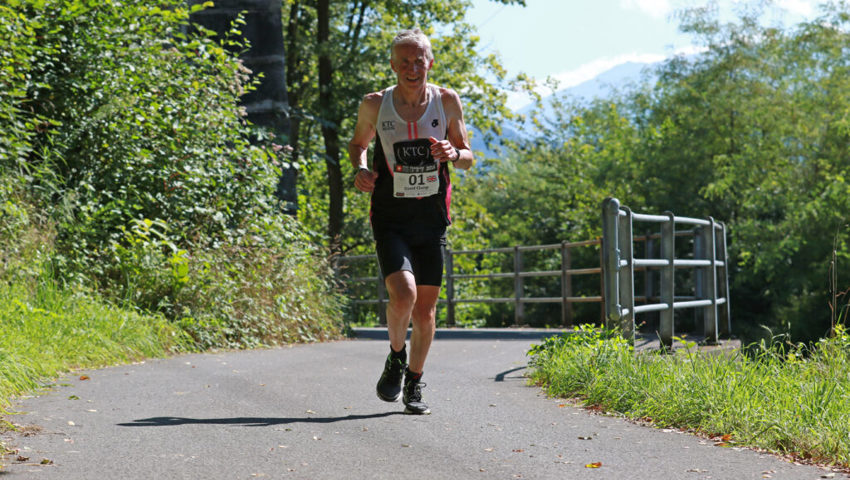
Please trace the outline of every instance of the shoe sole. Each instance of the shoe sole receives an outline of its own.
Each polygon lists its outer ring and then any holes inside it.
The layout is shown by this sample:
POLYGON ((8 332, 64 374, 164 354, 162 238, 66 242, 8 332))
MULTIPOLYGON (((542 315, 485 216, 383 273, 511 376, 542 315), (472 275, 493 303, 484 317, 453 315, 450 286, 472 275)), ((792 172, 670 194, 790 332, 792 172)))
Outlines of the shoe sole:
POLYGON ((430 409, 426 409, 425 411, 418 411, 412 410, 408 407, 406 407, 404 411, 405 414, 412 415, 430 415, 431 413, 430 409))
POLYGON ((401 397, 401 393, 394 397, 386 397, 383 395, 378 391, 376 392, 378 397, 378 398, 386 402, 390 402, 390 403, 399 401, 401 397))

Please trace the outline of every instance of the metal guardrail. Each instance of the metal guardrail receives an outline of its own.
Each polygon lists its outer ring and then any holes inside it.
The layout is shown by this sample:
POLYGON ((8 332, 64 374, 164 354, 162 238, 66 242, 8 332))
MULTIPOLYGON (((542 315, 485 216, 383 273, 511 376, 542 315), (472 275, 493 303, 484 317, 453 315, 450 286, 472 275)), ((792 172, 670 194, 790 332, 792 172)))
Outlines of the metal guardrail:
MULTIPOLYGON (((600 287, 602 279, 602 267, 582 268, 572 268, 572 258, 571 249, 599 245, 603 242, 599 239, 579 242, 564 242, 557 244, 470 250, 444 250, 445 266, 444 279, 446 299, 440 299, 440 303, 446 305, 446 322, 448 326, 456 326, 456 305, 466 303, 513 303, 515 307, 515 325, 520 326, 525 324, 525 305, 533 303, 561 303, 561 326, 573 326, 573 304, 589 302, 602 303, 603 296, 573 296, 572 276, 581 275, 600 275, 600 287), (455 261, 458 256, 491 254, 496 253, 513 254, 513 270, 509 272, 478 274, 464 274, 455 272, 455 261), (491 279, 513 278, 513 296, 497 298, 458 298, 456 286, 458 280, 491 279), (530 251, 560 250, 561 264, 559 270, 523 271, 523 254, 530 251), (560 277, 561 295, 556 297, 529 297, 524 294, 524 280, 536 277, 560 277)), ((353 299, 355 305, 384 305, 387 301, 386 291, 380 271, 377 276, 348 278, 347 283, 376 283, 378 299, 353 299)), ((338 266, 358 261, 370 261, 374 263, 374 271, 378 271, 376 255, 339 256, 338 266)), ((380 325, 386 325, 385 308, 378 308, 380 325)))
MULTIPOLYGON (((620 206, 618 199, 610 198, 603 203, 603 239, 555 244, 471 250, 444 250, 445 266, 444 281, 446 298, 438 301, 447 307, 446 322, 448 326, 456 326, 456 305, 467 303, 513 303, 515 307, 515 325, 525 325, 525 305, 535 303, 561 303, 561 326, 573 326, 573 303, 602 303, 602 321, 609 325, 617 324, 627 339, 634 340, 636 314, 659 312, 659 334, 663 348, 671 348, 674 334, 674 310, 692 308, 703 314, 703 328, 706 340, 717 343, 719 336, 731 333, 725 225, 710 218, 702 219, 675 216, 670 212, 660 215, 639 214, 620 206), (513 271, 479 274, 456 273, 455 267, 457 256, 483 254, 513 254, 513 271), (513 296, 496 298, 458 298, 456 285, 458 281, 481 279, 492 280, 513 278, 513 296), (529 251, 561 250, 561 263, 559 270, 523 271, 523 254, 529 251), (560 277, 561 297, 529 297, 524 294, 525 279, 535 277, 560 277), (600 245, 600 267, 573 268, 571 249, 600 245), (600 275, 600 296, 574 296, 572 278, 580 275, 600 275), (676 269, 691 269, 695 272, 693 280, 694 291, 692 295, 676 295, 676 269), (693 237, 693 258, 675 258, 677 237, 693 237), (660 232, 633 236, 633 221, 661 225, 660 232), (643 295, 635 296, 635 272, 643 272, 643 295), (644 243, 645 258, 634 258, 634 246, 638 243, 644 243), (675 230, 677 224, 694 226, 688 230, 675 230), (657 259, 652 256, 660 241, 660 254, 657 259), (660 284, 656 295, 656 280, 660 284)), ((378 270, 376 255, 339 256, 336 263, 338 273, 341 277, 347 263, 371 261, 370 271, 379 272, 376 276, 345 278, 347 284, 374 284, 377 291, 377 298, 356 298, 351 301, 356 305, 378 305, 379 324, 386 325, 385 305, 388 301, 383 279, 378 270)))
POLYGON ((728 294, 728 262, 725 225, 711 218, 703 219, 675 216, 671 211, 660 215, 636 214, 613 197, 603 201, 603 275, 606 323, 618 325, 626 338, 634 339, 636 314, 647 312, 660 312, 659 332, 662 348, 671 348, 674 334, 674 313, 675 309, 702 308, 704 319, 703 325, 706 341, 716 343, 720 335, 728 335, 731 330, 731 321, 728 294), (661 241, 659 258, 635 258, 633 227, 635 221, 661 224, 660 234, 646 236, 647 252, 653 252, 651 242, 657 239, 661 241), (694 295, 676 296, 676 268, 690 268, 695 272, 694 295), (693 235, 693 259, 676 258, 676 236, 693 235), (644 281, 645 293, 644 297, 636 297, 634 292, 635 272, 639 269, 645 270, 647 277, 644 281), (660 271, 660 297, 653 296, 653 271, 660 271), (676 224, 693 225, 693 230, 679 233, 675 230, 676 224), (635 301, 643 301, 643 305, 635 305, 635 301))

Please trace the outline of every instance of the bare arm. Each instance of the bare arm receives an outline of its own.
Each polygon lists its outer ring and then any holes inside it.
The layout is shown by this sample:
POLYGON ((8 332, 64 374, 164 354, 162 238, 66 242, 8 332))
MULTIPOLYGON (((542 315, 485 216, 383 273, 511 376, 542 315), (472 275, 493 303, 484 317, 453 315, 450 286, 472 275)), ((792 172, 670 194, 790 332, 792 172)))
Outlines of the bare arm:
POLYGON ((378 174, 369 170, 367 153, 369 145, 376 134, 375 126, 382 97, 381 92, 368 94, 361 103, 359 109, 353 137, 349 143, 348 150, 351 163, 356 170, 354 182, 356 189, 365 192, 370 192, 374 190, 374 184, 378 174))
POLYGON ((440 162, 451 162, 457 168, 466 170, 472 167, 474 163, 474 155, 469 143, 468 134, 464 122, 461 102, 457 93, 450 89, 441 89, 441 97, 448 124, 447 140, 441 141, 432 141, 432 153, 440 162))

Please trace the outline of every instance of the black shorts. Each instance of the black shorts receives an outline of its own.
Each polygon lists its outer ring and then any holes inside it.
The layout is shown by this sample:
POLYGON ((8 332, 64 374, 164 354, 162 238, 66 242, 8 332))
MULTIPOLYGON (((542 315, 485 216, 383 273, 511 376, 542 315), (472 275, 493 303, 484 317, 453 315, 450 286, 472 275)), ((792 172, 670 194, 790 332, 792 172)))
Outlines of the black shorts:
POLYGON ((376 250, 381 270, 384 277, 396 272, 404 270, 412 272, 417 285, 441 286, 444 266, 443 248, 446 244, 446 227, 440 227, 404 226, 406 227, 379 227, 373 228, 376 245, 376 250))

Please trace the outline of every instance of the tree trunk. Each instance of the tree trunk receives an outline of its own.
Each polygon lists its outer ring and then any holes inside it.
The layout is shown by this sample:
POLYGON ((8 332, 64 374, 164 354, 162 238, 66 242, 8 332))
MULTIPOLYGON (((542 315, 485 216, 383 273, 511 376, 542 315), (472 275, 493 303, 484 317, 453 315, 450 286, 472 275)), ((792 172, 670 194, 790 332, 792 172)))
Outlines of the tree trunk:
POLYGON ((329 237, 331 253, 336 255, 341 249, 341 239, 343 216, 343 189, 340 156, 339 127, 339 121, 332 111, 332 83, 333 69, 329 49, 329 23, 330 19, 329 0, 318 0, 317 5, 319 64, 319 96, 321 127, 326 153, 327 176, 329 191, 328 233, 329 237))
MULTIPOLYGON (((192 15, 191 20, 222 35, 230 29, 231 23, 241 12, 245 12, 244 19, 246 23, 241 30, 244 39, 250 42, 250 49, 241 56, 244 63, 255 75, 262 73, 263 77, 257 89, 242 97, 242 103, 248 114, 248 120, 255 125, 267 128, 278 138, 289 138, 290 130, 285 70, 285 54, 282 25, 280 0, 217 0, 214 7, 206 9, 192 15)), ((296 171, 293 167, 284 171, 278 185, 277 193, 283 204, 283 211, 293 215, 297 210, 296 171)), ((189 0, 189 5, 203 3, 204 0, 189 0)))

